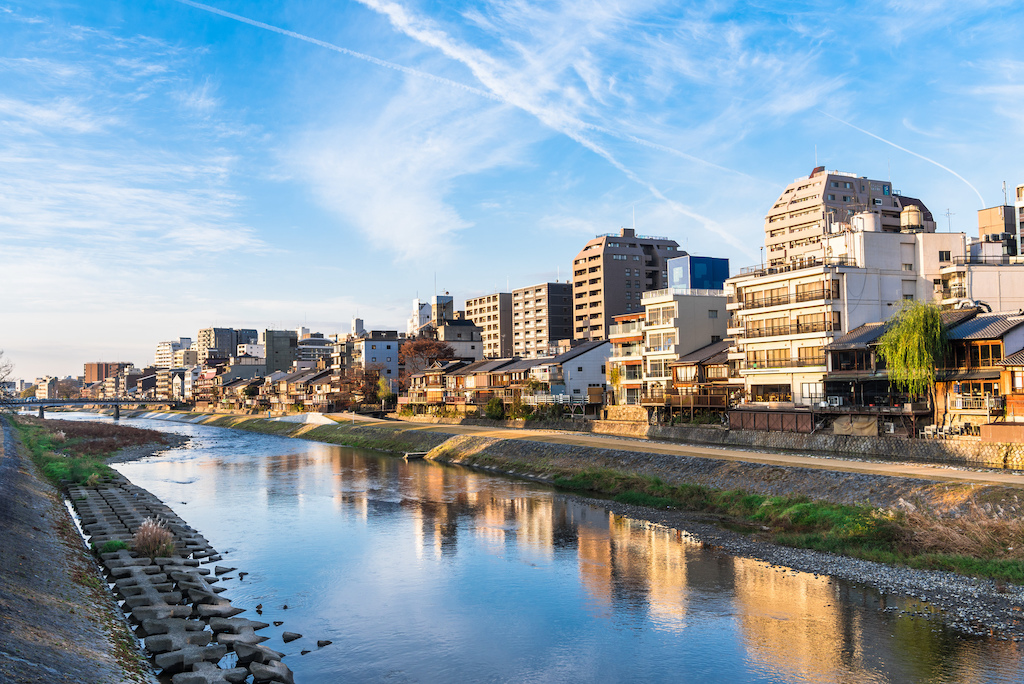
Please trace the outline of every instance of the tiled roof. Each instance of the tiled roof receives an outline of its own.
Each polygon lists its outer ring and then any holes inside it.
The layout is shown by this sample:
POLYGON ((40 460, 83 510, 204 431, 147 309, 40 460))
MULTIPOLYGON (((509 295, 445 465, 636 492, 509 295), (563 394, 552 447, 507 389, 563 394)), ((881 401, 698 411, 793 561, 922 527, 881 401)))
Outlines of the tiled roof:
POLYGON ((866 349, 869 344, 875 341, 884 334, 887 327, 887 322, 871 322, 860 326, 837 338, 830 344, 824 347, 826 351, 841 351, 859 349, 866 349))
POLYGON ((721 353, 727 353, 731 340, 725 339, 708 345, 684 355, 672 363, 685 364, 702 363, 721 353))
POLYGON ((603 345, 611 345, 607 340, 597 340, 582 343, 566 352, 555 357, 549 360, 550 363, 561 364, 583 354, 603 345))
POLYGON ((541 357, 543 358, 524 359, 518 360, 506 366, 501 367, 501 372, 513 372, 517 371, 528 370, 532 368, 552 361, 552 357, 541 357))
POLYGON ((974 317, 982 310, 980 308, 972 307, 971 308, 946 310, 941 312, 940 316, 942 325, 948 329, 974 317))
POLYGON ((997 362, 997 365, 1010 366, 1019 366, 1024 365, 1024 350, 1020 350, 1012 354, 997 362))
POLYGON ((949 340, 967 340, 998 339, 1011 330, 1024 323, 1024 316, 1015 313, 983 313, 956 325, 949 330, 947 334, 949 340))

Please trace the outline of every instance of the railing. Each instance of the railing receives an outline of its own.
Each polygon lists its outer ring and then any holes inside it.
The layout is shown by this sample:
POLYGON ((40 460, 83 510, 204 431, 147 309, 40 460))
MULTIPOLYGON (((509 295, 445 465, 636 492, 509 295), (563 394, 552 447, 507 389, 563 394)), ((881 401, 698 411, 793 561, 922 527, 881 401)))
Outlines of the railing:
POLYGON ((793 324, 773 326, 761 328, 755 327, 747 328, 744 333, 744 337, 748 339, 784 335, 825 332, 837 331, 841 329, 839 325, 833 322, 820 321, 808 324, 793 324))
POLYGON ((742 367, 747 370, 754 370, 784 368, 816 366, 824 366, 826 363, 824 354, 820 356, 806 357, 794 359, 766 360, 757 360, 753 361, 749 360, 741 361, 742 367))
POLYGON ((588 400, 582 396, 577 397, 572 395, 548 395, 526 395, 521 397, 522 404, 531 405, 549 405, 553 404, 564 405, 582 405, 588 403, 588 400))
MULTIPOLYGON (((658 236, 636 235, 632 237, 635 237, 636 239, 659 240, 668 241, 670 238, 658 236)), ((617 238, 628 239, 618 233, 607 233, 595 236, 599 238, 603 237, 612 238, 617 238)))
POLYGON ((676 287, 658 289, 656 290, 647 291, 642 294, 642 299, 646 300, 652 298, 673 295, 713 296, 725 296, 725 290, 703 289, 676 287))
POLYGON ((824 287, 806 291, 798 291, 794 299, 798 302, 803 302, 812 301, 820 299, 824 299, 828 300, 833 299, 833 293, 831 289, 824 287))
POLYGON ((961 395, 953 395, 952 400, 952 408, 956 410, 1001 410, 1003 407, 1003 398, 994 396, 988 397, 980 397, 961 395))
POLYGON ((618 335, 623 335, 635 332, 640 332, 642 328, 639 320, 627 323, 609 325, 609 336, 618 335))
POLYGON ((994 255, 989 256, 981 255, 976 256, 954 256, 951 262, 955 265, 1001 265, 1024 264, 1024 256, 994 255))
POLYGON ((740 275, 750 275, 758 277, 822 266, 857 266, 856 260, 849 257, 833 257, 821 258, 815 257, 792 263, 773 266, 758 265, 741 268, 740 275))
POLYGON ((944 288, 942 291, 942 298, 945 299, 956 298, 961 299, 967 297, 967 290, 966 286, 959 285, 948 288, 944 288))
POLYGON ((790 303, 791 299, 789 293, 781 295, 777 295, 768 297, 746 297, 742 303, 742 308, 747 309, 754 309, 786 304, 790 303))

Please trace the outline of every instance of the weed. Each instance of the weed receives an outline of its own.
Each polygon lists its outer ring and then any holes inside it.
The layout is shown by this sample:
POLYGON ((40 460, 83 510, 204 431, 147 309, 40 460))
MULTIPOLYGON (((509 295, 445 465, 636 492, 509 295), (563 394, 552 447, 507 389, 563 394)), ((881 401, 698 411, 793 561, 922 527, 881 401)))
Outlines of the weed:
POLYGON ((148 517, 139 527, 133 537, 132 545, 135 551, 142 555, 152 558, 172 555, 175 549, 173 535, 164 525, 161 521, 148 517))
POLYGON ((112 553, 119 550, 128 549, 128 544, 120 540, 108 540, 100 547, 99 552, 102 553, 112 553))

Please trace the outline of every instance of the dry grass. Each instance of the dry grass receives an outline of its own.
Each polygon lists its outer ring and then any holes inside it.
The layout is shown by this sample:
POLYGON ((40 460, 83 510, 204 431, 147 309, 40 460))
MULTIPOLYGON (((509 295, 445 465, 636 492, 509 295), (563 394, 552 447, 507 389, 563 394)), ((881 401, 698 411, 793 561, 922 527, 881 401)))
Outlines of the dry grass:
POLYGON ((1001 519, 993 518, 974 503, 966 514, 954 519, 946 518, 940 519, 917 512, 908 513, 903 526, 906 534, 905 541, 911 551, 918 553, 938 553, 970 556, 980 558, 1015 560, 1024 560, 1024 520, 1016 518, 1001 519))
POLYGON ((164 525, 161 521, 148 517, 140 526, 133 537, 132 546, 135 551, 142 555, 152 558, 168 556, 172 555, 175 551, 173 535, 164 525))
POLYGON ((87 456, 108 456, 124 448, 154 443, 167 444, 164 434, 157 431, 137 428, 102 422, 50 420, 24 416, 19 416, 19 422, 41 428, 49 434, 49 438, 55 448, 70 455, 87 456))

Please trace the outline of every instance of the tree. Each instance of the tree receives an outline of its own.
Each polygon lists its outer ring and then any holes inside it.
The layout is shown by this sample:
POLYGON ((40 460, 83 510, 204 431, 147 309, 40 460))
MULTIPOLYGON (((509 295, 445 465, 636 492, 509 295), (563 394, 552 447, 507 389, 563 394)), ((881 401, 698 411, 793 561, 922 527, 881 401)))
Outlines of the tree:
POLYGON ((399 362, 404 365, 401 378, 403 385, 407 383, 410 376, 420 373, 437 360, 449 360, 455 358, 455 350, 445 342, 424 338, 418 338, 402 344, 399 350, 399 362))
MULTIPOLYGON (((13 371, 13 363, 8 359, 4 358, 4 354, 3 350, 0 350, 0 407, 2 407, 7 401, 9 397, 8 393, 2 386, 9 378, 13 371)), ((14 396, 12 392, 10 396, 14 396)))
POLYGON ((391 391, 391 385, 388 379, 382 376, 378 379, 377 388, 378 386, 377 395, 379 400, 385 404, 392 404, 395 394, 391 391))
POLYGON ((57 382, 57 397, 61 399, 72 399, 80 397, 80 388, 77 382, 65 379, 57 382))
POLYGON ((946 334, 942 324, 940 310, 936 305, 907 300, 895 313, 879 341, 876 354, 886 362, 890 383, 899 390, 914 396, 930 395, 934 390, 935 369, 946 350, 946 334))

